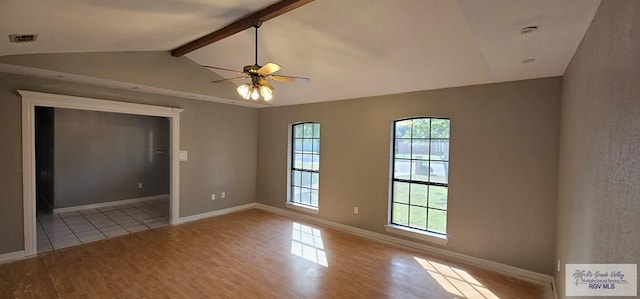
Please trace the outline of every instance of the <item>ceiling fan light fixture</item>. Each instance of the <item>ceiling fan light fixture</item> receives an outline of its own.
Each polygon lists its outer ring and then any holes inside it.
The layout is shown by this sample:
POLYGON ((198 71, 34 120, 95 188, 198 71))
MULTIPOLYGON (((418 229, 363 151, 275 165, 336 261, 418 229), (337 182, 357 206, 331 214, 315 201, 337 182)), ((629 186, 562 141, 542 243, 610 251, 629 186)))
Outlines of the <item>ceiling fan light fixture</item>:
POLYGON ((273 97, 273 90, 268 86, 264 86, 264 85, 260 87, 260 93, 264 100, 267 101, 271 100, 273 97))
POLYGON ((252 100, 257 100, 261 97, 266 101, 272 100, 273 96, 273 90, 270 86, 258 84, 250 83, 246 83, 237 87, 237 92, 243 99, 247 100, 251 99, 252 100))
POLYGON ((258 100, 261 98, 265 101, 270 101, 273 97, 274 88, 267 80, 283 81, 306 82, 304 83, 310 82, 308 78, 279 75, 273 75, 273 73, 277 72, 281 69, 280 65, 270 62, 262 66, 258 64, 258 29, 262 23, 260 22, 254 23, 255 33, 255 64, 244 66, 243 71, 239 72, 229 69, 205 65, 201 65, 204 67, 219 70, 229 71, 233 72, 240 73, 240 77, 229 78, 211 81, 213 83, 217 83, 233 81, 240 79, 251 79, 250 82, 242 84, 237 87, 237 92, 244 100, 258 100))
POLYGON ((250 98, 251 94, 251 89, 249 84, 247 83, 246 83, 239 86, 238 85, 237 91, 239 95, 243 98, 248 100, 250 98))
POLYGON ((258 86, 253 86, 253 88, 251 94, 251 99, 254 100, 258 100, 260 97, 259 89, 258 86))

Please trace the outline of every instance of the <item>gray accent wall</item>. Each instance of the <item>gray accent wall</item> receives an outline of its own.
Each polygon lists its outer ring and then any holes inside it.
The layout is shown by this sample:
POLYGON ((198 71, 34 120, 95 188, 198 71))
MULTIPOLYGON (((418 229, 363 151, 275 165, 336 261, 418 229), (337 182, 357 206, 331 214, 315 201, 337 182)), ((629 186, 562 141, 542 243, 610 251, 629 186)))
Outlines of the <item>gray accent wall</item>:
POLYGON ((0 238, 0 254, 22 250, 24 246, 23 235, 22 186, 21 106, 21 97, 15 90, 20 89, 104 99, 181 108, 181 149, 189 151, 189 161, 180 162, 180 216, 183 217, 255 202, 256 194, 257 138, 257 110, 243 107, 128 91, 117 90, 56 80, 14 75, 0 74, 0 135, 3 141, 0 151, 0 238), (226 191, 226 198, 211 201, 211 193, 226 191))
POLYGON ((565 298, 565 278, 564 265, 570 263, 640 263, 640 5, 640 1, 632 0, 603 1, 592 23, 568 68, 563 79, 560 155, 559 190, 557 213, 557 255, 562 265, 561 270, 556 276, 559 297, 565 298))
POLYGON ((287 161, 288 127, 291 123, 306 121, 320 122, 321 128, 321 141, 319 211, 320 218, 384 234, 388 216, 391 125, 394 120, 414 116, 447 117, 451 119, 451 130, 448 223, 449 242, 445 249, 542 273, 553 275, 555 242, 555 221, 561 77, 455 88, 322 103, 259 109, 258 114, 258 202, 283 209, 287 200, 287 161), (353 215, 353 206, 359 206, 359 215, 353 215))
POLYGON ((167 194, 170 192, 170 131, 168 118, 115 113, 56 108, 54 114, 54 209, 167 194), (143 183, 140 189, 138 183, 143 183))

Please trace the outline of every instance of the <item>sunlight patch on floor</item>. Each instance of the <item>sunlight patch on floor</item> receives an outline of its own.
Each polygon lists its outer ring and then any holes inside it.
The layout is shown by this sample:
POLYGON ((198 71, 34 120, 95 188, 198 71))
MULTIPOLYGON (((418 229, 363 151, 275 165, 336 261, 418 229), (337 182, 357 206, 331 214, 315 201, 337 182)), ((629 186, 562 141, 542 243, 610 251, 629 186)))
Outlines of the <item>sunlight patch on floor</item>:
POLYGON ((443 289, 452 294, 461 298, 476 299, 474 298, 487 299, 500 299, 466 271, 439 263, 423 259, 418 257, 413 257, 443 289))
POLYGON ((298 256, 315 263, 328 268, 328 264, 326 255, 320 230, 315 228, 314 228, 294 222, 292 231, 291 252, 294 255, 298 256))

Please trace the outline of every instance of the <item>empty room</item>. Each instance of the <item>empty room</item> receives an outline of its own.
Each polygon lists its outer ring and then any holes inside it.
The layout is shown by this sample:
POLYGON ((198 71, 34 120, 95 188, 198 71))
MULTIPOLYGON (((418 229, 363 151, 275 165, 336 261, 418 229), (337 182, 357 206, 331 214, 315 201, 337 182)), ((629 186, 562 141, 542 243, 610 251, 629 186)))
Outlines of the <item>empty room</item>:
POLYGON ((640 254, 640 7, 640 0, 427 0, 268 0, 222 0, 64 1, 8 0, 0 2, 0 120, 0 298, 566 298, 637 297, 640 254))

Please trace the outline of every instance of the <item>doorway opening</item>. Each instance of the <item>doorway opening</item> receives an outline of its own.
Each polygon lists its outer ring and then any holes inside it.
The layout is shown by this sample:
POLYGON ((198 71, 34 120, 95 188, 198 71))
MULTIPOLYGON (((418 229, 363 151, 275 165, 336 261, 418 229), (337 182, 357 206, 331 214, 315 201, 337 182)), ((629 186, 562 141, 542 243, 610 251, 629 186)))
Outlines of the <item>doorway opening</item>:
MULTIPOLYGON (((25 256, 36 254, 43 231, 52 248, 56 247, 48 235, 44 224, 38 218, 38 211, 50 218, 48 224, 51 235, 66 235, 66 237, 52 239, 73 241, 58 241, 58 248, 99 239, 101 235, 105 237, 176 223, 179 217, 179 115, 183 109, 34 92, 18 90, 22 97, 23 125, 23 192, 25 256), (124 136, 115 137, 107 143, 95 142, 86 143, 75 155, 62 149, 62 159, 44 145, 56 143, 50 132, 56 129, 41 124, 55 120, 56 110, 65 113, 72 111, 94 114, 105 113, 125 119, 137 119, 164 128, 167 141, 160 142, 158 133, 148 134, 151 130, 146 131, 145 144, 147 148, 144 158, 161 168, 168 168, 168 173, 152 178, 141 176, 123 178, 116 172, 104 173, 120 162, 120 171, 137 163, 143 163, 140 157, 116 157, 108 143, 127 143, 124 136), (110 182, 123 180, 132 182, 136 188, 132 191, 113 189, 108 196, 90 189, 97 183, 101 183, 108 188, 110 182), (91 164, 97 160, 108 160, 108 165, 86 167, 82 176, 76 176, 75 180, 64 180, 79 171, 73 169, 80 164, 91 164), (60 183, 55 181, 56 159, 61 159, 69 168, 60 183), (145 188, 164 184, 164 188, 145 194, 145 188), (66 232, 53 233, 57 230, 63 231, 63 226, 69 228, 76 241, 66 232), (97 198, 96 202, 91 202, 90 197, 97 198), (88 228, 91 232, 81 233, 88 228)), ((87 126, 71 122, 81 131, 87 126)), ((133 136, 129 142, 140 142, 133 136)), ((134 135, 131 129, 123 131, 134 135)), ((43 251, 48 247, 42 246, 43 251)))
POLYGON ((37 253, 58 249, 167 225, 169 221, 170 158, 169 151, 169 121, 166 117, 148 116, 106 112, 35 106, 36 208, 37 253))

